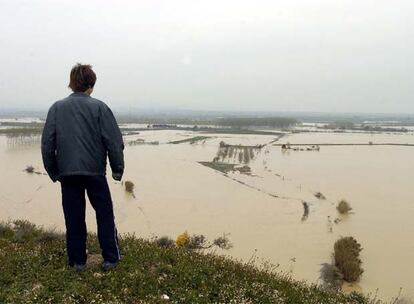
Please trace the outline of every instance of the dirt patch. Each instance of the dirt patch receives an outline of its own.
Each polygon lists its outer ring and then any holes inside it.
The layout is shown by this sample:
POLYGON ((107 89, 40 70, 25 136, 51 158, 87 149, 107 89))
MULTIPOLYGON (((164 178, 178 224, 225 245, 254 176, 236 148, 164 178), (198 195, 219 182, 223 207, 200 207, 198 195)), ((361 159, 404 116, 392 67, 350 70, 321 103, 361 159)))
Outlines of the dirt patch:
POLYGON ((87 258, 87 262, 86 264, 88 268, 94 268, 98 267, 102 264, 103 260, 102 256, 99 254, 89 254, 87 258))

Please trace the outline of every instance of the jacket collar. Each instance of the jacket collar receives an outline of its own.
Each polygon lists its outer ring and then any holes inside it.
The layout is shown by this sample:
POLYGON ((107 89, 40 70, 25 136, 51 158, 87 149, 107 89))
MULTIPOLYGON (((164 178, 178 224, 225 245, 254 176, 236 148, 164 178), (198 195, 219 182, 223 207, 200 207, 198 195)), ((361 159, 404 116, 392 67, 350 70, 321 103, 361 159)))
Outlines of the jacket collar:
POLYGON ((70 97, 74 96, 85 97, 89 97, 91 96, 83 92, 74 92, 69 95, 70 97))

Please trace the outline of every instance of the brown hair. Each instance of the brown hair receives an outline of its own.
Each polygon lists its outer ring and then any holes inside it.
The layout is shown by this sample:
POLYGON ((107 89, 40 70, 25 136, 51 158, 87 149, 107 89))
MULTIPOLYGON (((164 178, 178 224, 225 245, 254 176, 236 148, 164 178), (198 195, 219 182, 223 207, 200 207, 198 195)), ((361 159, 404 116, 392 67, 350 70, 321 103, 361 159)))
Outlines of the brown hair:
POLYGON ((75 92, 84 92, 90 88, 93 88, 95 84, 96 80, 96 75, 94 71, 92 70, 92 66, 87 64, 83 65, 79 63, 77 63, 72 69, 70 73, 70 80, 69 87, 75 92))

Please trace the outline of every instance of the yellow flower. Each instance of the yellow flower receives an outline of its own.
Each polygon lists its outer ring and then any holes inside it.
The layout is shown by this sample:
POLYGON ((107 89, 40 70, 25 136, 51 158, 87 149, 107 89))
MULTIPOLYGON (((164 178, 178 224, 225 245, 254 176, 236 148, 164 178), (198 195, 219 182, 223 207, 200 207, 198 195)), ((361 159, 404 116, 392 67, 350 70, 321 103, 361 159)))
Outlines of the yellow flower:
POLYGON ((188 244, 189 239, 189 235, 186 230, 185 232, 177 236, 176 243, 177 246, 179 247, 183 247, 188 244))

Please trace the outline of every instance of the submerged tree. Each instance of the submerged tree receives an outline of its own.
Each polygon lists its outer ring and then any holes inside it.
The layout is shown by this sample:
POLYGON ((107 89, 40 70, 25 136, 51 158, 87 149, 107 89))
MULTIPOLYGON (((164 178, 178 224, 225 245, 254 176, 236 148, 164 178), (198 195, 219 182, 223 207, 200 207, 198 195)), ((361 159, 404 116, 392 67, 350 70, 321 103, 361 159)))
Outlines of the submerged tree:
POLYGON ((363 270, 361 266, 362 262, 359 256, 362 248, 355 238, 351 237, 343 237, 335 242, 334 247, 334 259, 335 265, 341 272, 345 281, 350 282, 354 282, 358 280, 362 274, 363 270))
POLYGON ((349 203, 345 200, 342 200, 338 203, 337 208, 338 212, 341 214, 346 214, 350 211, 352 210, 352 209, 349 203))
POLYGON ((309 204, 307 202, 303 201, 302 202, 303 208, 303 212, 302 219, 300 220, 304 221, 308 218, 309 214, 309 204))

